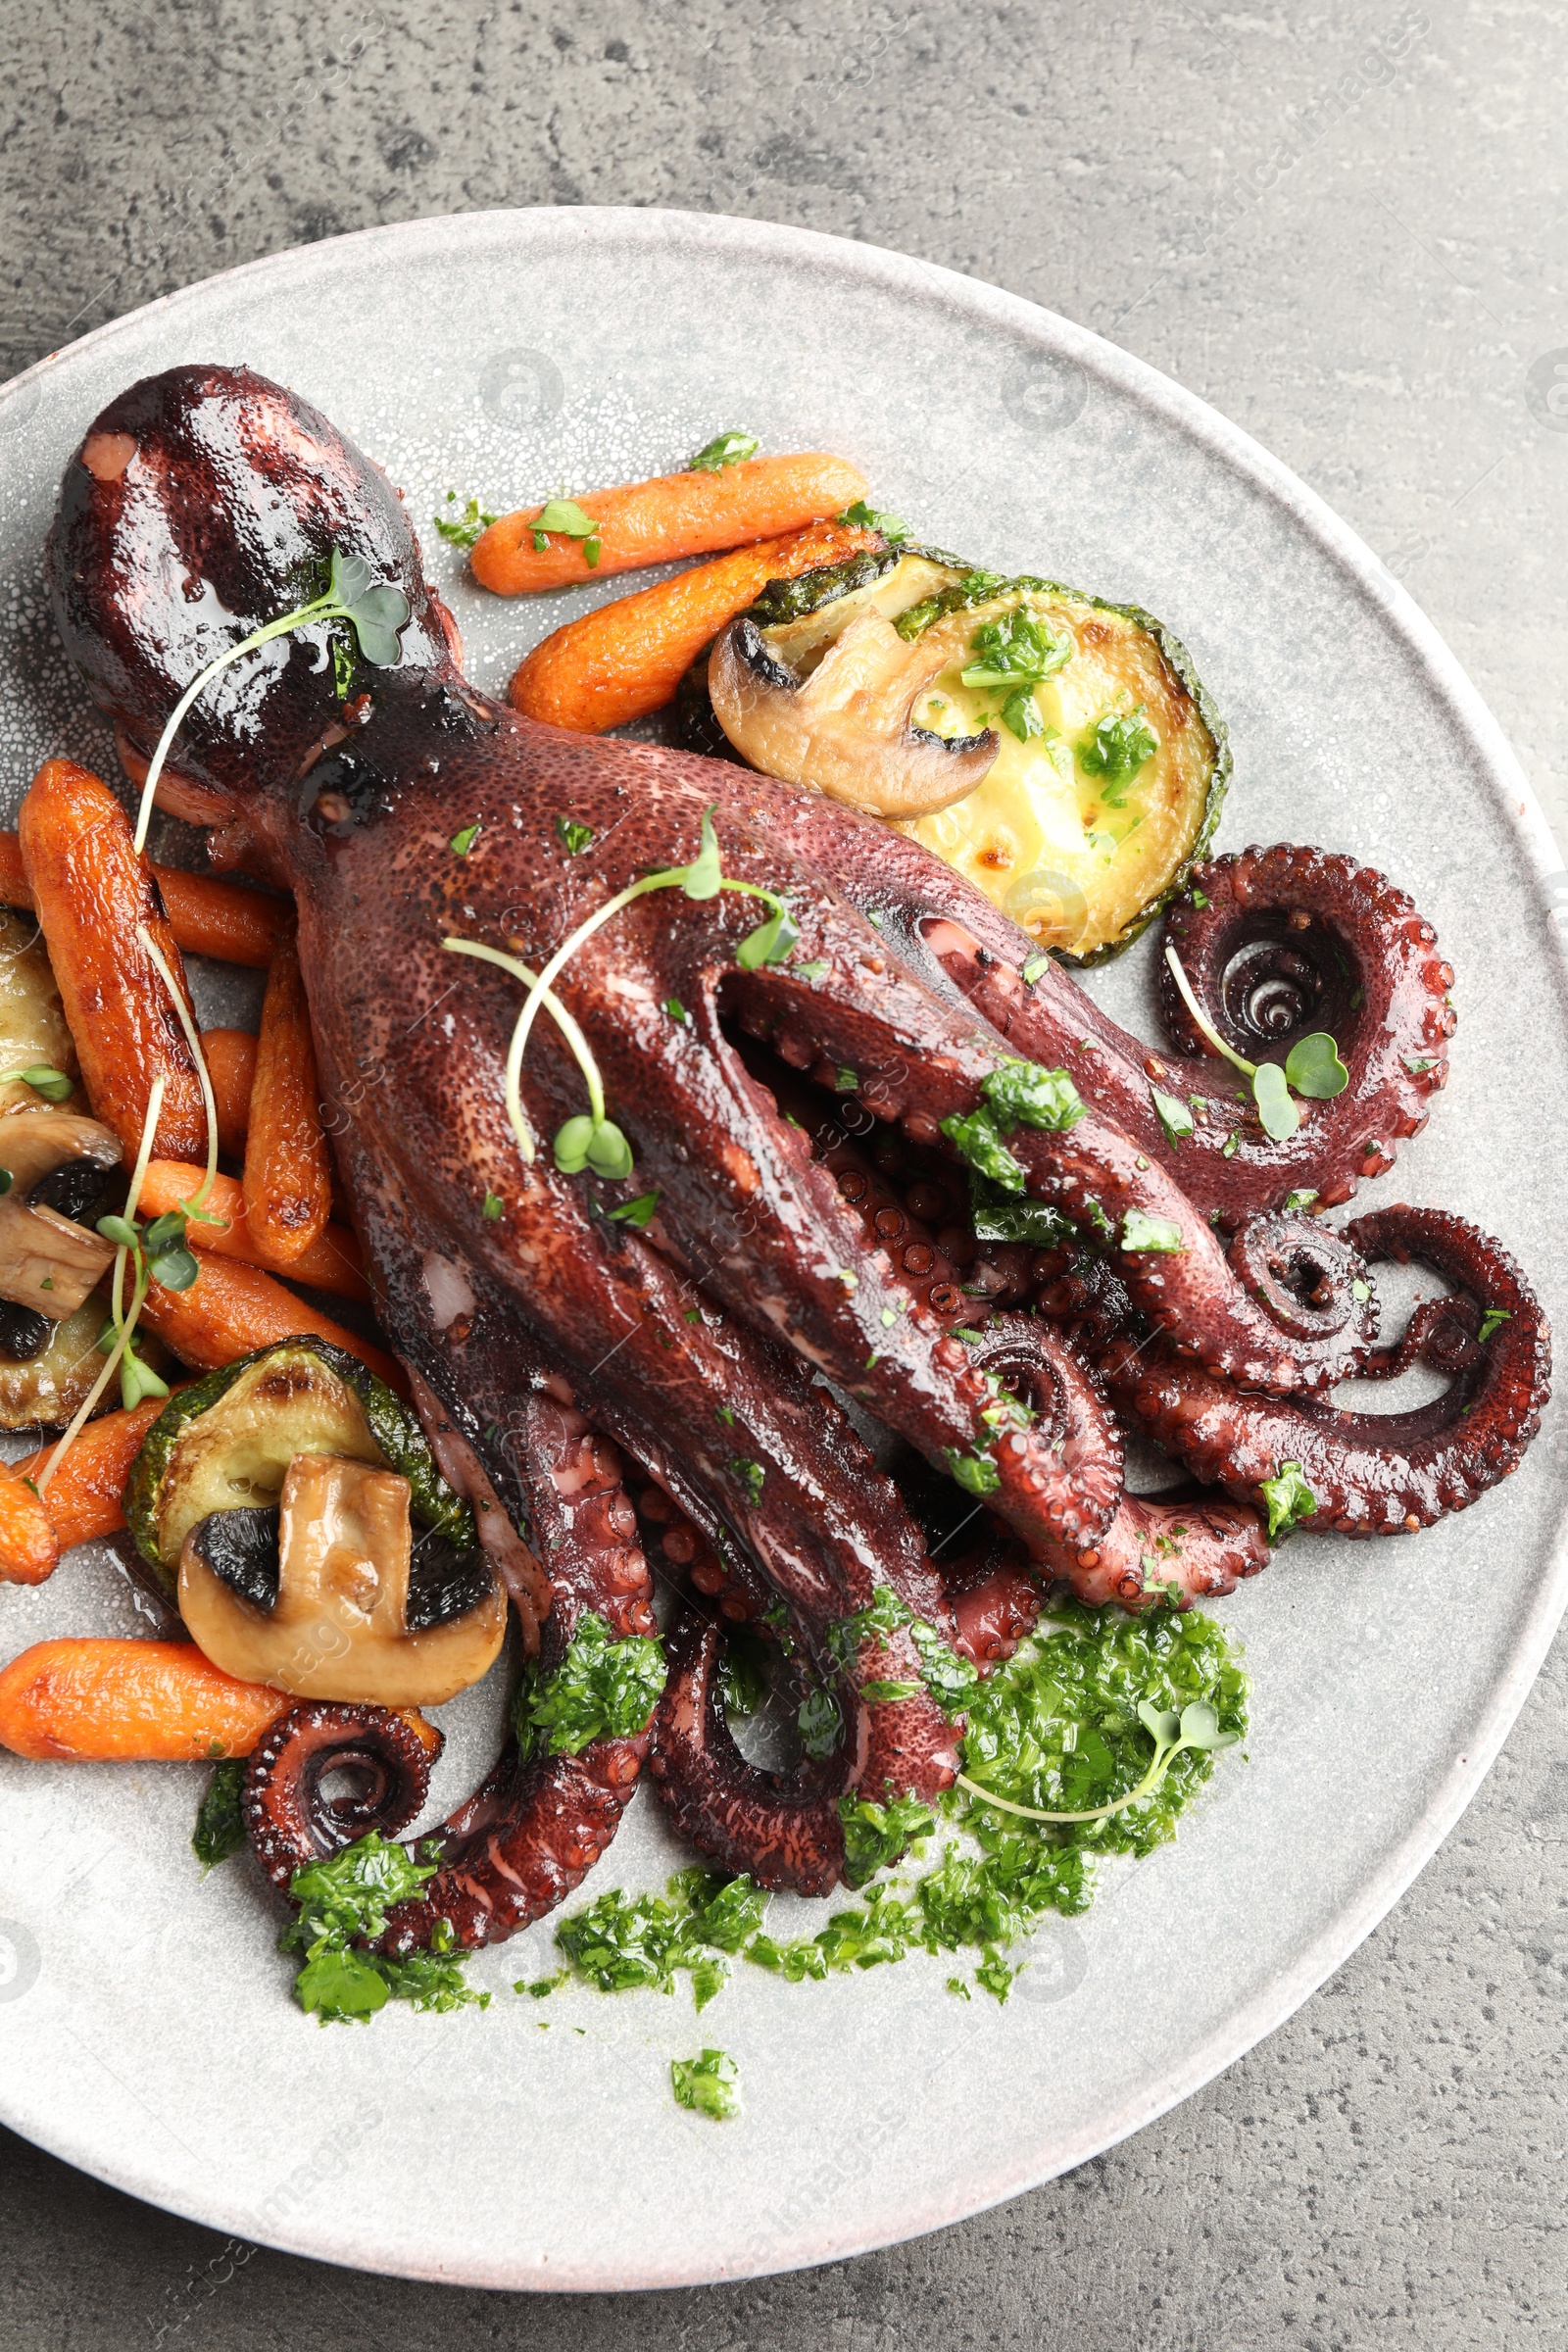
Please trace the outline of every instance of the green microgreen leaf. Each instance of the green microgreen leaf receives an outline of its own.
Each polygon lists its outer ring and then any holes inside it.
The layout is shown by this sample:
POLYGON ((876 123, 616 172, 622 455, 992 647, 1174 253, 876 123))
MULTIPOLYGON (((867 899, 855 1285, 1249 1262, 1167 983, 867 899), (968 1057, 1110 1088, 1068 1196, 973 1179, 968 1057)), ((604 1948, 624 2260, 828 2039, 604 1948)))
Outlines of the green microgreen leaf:
POLYGON ((466 858, 480 835, 481 827, 480 822, 476 820, 452 835, 449 846, 453 854, 461 858, 466 858))
POLYGON ((736 961, 743 969, 754 970, 765 965, 781 962, 799 942, 800 932, 788 907, 781 904, 774 914, 741 941, 736 951, 736 961))
POLYGON ((624 1180, 632 1171, 634 1156, 628 1141, 617 1124, 602 1118, 594 1127, 586 1152, 587 1166, 602 1179, 612 1182, 624 1180))
POLYGON ((1150 1215, 1136 1207, 1125 1212, 1120 1247, 1126 1253, 1186 1253, 1182 1225, 1175 1220, 1150 1215))
POLYGON ((1290 1532, 1304 1519, 1315 1515, 1318 1507, 1317 1499, 1298 1461, 1286 1461, 1273 1477, 1259 1482, 1258 1492, 1267 1512, 1267 1537, 1272 1544, 1290 1532))
POLYGON ((704 902, 717 897, 723 885, 719 847, 712 821, 713 808, 710 805, 701 817, 699 853, 684 869, 675 869, 673 877, 678 880, 685 896, 691 901, 704 902))
POLYGON ((1255 1068, 1252 1078, 1252 1091, 1257 1113, 1266 1134, 1275 1142, 1286 1141, 1297 1132, 1300 1122, 1300 1114, 1290 1094, 1285 1073, 1277 1064, 1266 1063, 1255 1068))
POLYGON ((660 1197, 659 1191, 651 1191, 609 1211, 609 1221, 624 1222, 639 1229, 645 1228, 657 1212, 660 1197))
POLYGON ((37 1064, 4 1074, 7 1078, 20 1080, 52 1102, 61 1103, 69 1099, 74 1090, 74 1081, 64 1073, 49 1065, 37 1064))
POLYGON ((148 1255, 148 1269, 153 1279, 166 1289, 178 1293, 188 1291, 198 1279, 200 1270, 196 1257, 187 1248, 181 1246, 168 1250, 155 1257, 148 1255))
POLYGON ((1310 1100, 1331 1100, 1345 1091, 1350 1081, 1348 1071, 1339 1058, 1336 1042, 1330 1034, 1318 1032, 1303 1037, 1294 1046, 1285 1062, 1285 1078, 1297 1093, 1310 1100))
POLYGON ((719 433, 687 461, 686 470, 715 472, 754 457, 760 447, 759 438, 744 431, 736 429, 719 433))
POLYGON ((793 976, 813 982, 823 977, 830 968, 828 963, 821 959, 813 959, 791 967, 793 976))

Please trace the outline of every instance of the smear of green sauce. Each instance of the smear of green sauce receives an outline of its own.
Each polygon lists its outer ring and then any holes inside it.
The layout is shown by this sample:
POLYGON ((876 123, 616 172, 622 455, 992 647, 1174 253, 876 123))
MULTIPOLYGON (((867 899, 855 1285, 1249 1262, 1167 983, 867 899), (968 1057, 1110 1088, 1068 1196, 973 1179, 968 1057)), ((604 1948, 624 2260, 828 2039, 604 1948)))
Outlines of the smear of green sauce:
MULTIPOLYGON (((1146 1855, 1174 1836, 1181 1813, 1216 1766, 1213 1754, 1184 1749, 1148 1798, 1090 1824, 1037 1824, 1018 1820, 960 1790, 940 1800, 948 1836, 921 1877, 878 1883, 812 1936, 777 1940, 766 1929, 767 1897, 745 1877, 728 1880, 697 1868, 675 1875, 662 1896, 612 1891, 561 1923, 555 1936, 576 1978, 607 1992, 641 1986, 672 1992, 677 1972, 690 1974, 699 2009, 721 1990, 737 1958, 795 1982, 900 1961, 912 1952, 975 1952, 974 1982, 1004 2001, 1020 1964, 1007 1957, 1048 1913, 1081 1914, 1095 1899, 1097 1861, 1110 1854, 1146 1855)), ((1154 1743, 1136 1713, 1140 1702, 1176 1715, 1195 1699, 1214 1707, 1221 1732, 1246 1737, 1249 1682, 1225 1628, 1198 1612, 1130 1618, 1115 1608, 1096 1612, 1068 1603, 982 1685, 970 1703, 962 1749, 964 1773, 999 1796, 1045 1811, 1085 1811, 1126 1794, 1145 1776, 1154 1743)), ((924 1860, 938 1824, 907 1850, 924 1860)), ((952 1977, 949 1987, 968 1997, 964 1980, 952 1977)))

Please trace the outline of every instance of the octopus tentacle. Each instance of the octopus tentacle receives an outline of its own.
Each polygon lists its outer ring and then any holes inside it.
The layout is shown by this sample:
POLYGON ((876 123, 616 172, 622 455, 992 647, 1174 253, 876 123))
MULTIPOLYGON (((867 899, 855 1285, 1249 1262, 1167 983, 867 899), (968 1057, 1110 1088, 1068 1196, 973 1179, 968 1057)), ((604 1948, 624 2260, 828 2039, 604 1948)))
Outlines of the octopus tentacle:
MULTIPOLYGON (((1300 1522, 1308 1531, 1361 1536, 1414 1532, 1448 1512, 1463 1509, 1515 1469, 1538 1426, 1550 1385, 1550 1326, 1520 1269, 1501 1246, 1457 1215, 1397 1204, 1359 1219, 1347 1232, 1368 1260, 1415 1260, 1428 1265, 1461 1291, 1443 1317, 1423 1317, 1423 1339, 1441 1338, 1441 1355, 1454 1376, 1443 1396, 1427 1405, 1386 1415, 1346 1411, 1327 1401, 1277 1399, 1237 1391, 1187 1365, 1136 1355, 1124 1341, 1108 1350, 1103 1367, 1114 1399, 1198 1476, 1246 1501, 1288 1461, 1298 1464, 1317 1500, 1316 1513, 1300 1522), (1484 1345, 1478 1341, 1483 1317, 1499 1317, 1484 1345)), ((1376 1369, 1392 1369, 1403 1350, 1395 1350, 1376 1369)))
POLYGON ((310 1700, 294 1706, 270 1725, 248 1759, 241 1801, 242 1816, 251 1842, 267 1875, 286 1892, 294 1872, 373 1831, 392 1838, 416 1818, 426 1799, 433 1754, 406 1716, 385 1708, 310 1700), (330 1793, 325 1785, 330 1777, 347 1778, 351 1788, 330 1793))
POLYGON ((761 1771, 741 1755, 728 1725, 719 1680, 725 1638, 719 1625, 689 1608, 683 1611, 668 1636, 669 1677, 655 1719, 649 1773, 678 1834, 726 1870, 748 1873, 761 1886, 818 1896, 830 1892, 842 1877, 846 1845, 837 1801, 853 1783, 853 1750, 847 1742, 823 1765, 805 1762, 790 1776, 761 1771))
POLYGON ((1194 1599, 1220 1597, 1268 1565, 1271 1554, 1257 1511, 1244 1503, 1205 1497, 1175 1501, 1126 1494, 1107 1533, 1093 1549, 1080 1550, 1067 1561, 1049 1563, 1066 1575, 1077 1599, 1094 1608, 1114 1601, 1134 1615, 1164 1603, 1184 1610, 1194 1599))
POLYGON ((1322 851, 1287 845, 1217 858, 1195 871, 1188 894, 1167 912, 1166 929, 1209 1017, 1248 1059, 1282 1059, 1296 1036, 1320 1027, 1335 1036, 1351 1084, 1340 1098, 1303 1106, 1301 1127, 1284 1144, 1265 1138, 1251 1113, 1244 1084, 1200 1038, 1170 985, 1165 998, 1176 1053, 1151 1047, 1124 1030, 981 893, 871 819, 844 822, 817 807, 796 829, 798 845, 830 865, 841 886, 937 989, 971 1005, 1022 1057, 1067 1069, 1083 1093, 1180 1183, 1203 1214, 1232 1225, 1250 1210, 1280 1206, 1293 1192, 1313 1191, 1325 1206, 1350 1199, 1360 1180, 1392 1167, 1397 1143, 1425 1126, 1431 1095, 1446 1082, 1446 1046, 1457 1020, 1447 998, 1453 975, 1415 904, 1382 874, 1322 851), (1152 1102, 1155 1087, 1195 1110, 1195 1134, 1172 1143, 1152 1102), (1225 1008, 1226 977, 1244 1024, 1233 1031, 1225 1008), (1250 996, 1262 1018, 1245 1018, 1250 996))

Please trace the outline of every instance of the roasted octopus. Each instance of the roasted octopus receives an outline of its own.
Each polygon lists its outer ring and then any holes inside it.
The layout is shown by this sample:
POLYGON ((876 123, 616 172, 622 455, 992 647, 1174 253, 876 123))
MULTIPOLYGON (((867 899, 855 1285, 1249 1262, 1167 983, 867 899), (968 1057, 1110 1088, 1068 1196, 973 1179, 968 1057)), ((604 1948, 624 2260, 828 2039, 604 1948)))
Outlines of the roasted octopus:
MULTIPOLYGON (((1333 1032, 1350 1084, 1277 1144, 1174 996, 1164 1005, 1171 1045, 1148 1050, 942 862, 876 820, 722 760, 535 725, 465 682, 456 633, 385 476, 305 401, 245 369, 191 366, 139 382, 105 409, 67 470, 47 565, 62 639, 137 772, 188 680, 222 648, 319 592, 334 548, 402 590, 410 610, 395 665, 359 669, 341 700, 327 623, 279 638, 221 674, 182 722, 164 805, 210 829, 213 859, 293 892, 327 1117, 387 1333, 424 1391, 432 1431, 491 1480, 549 1581, 542 1668, 558 1663, 584 1608, 622 1634, 650 1630, 653 1574, 680 1589, 665 1694, 648 1731, 565 1757, 525 1759, 514 1743, 442 1832, 442 1871, 392 1922, 389 1949, 424 1944, 445 1920, 465 1946, 503 1936, 556 1905, 606 1848, 644 1760, 673 1819, 703 1852, 767 1886, 825 1892, 844 1869, 840 1796, 937 1795, 955 1775, 959 1728, 926 1692, 908 1622, 922 1620, 983 1668, 1017 1643, 1050 1583, 1132 1609, 1226 1592, 1267 1563, 1258 1488, 1295 1461, 1317 1498, 1308 1532, 1401 1533, 1467 1505, 1518 1464, 1549 1391, 1546 1320, 1513 1259, 1457 1216, 1391 1206, 1335 1232, 1304 1210, 1344 1202, 1422 1128, 1446 1072, 1451 974, 1417 908, 1384 877, 1310 848, 1253 849, 1206 863, 1166 921, 1206 1016, 1242 1054, 1278 1059, 1308 1030, 1333 1032), (636 1162, 619 1183, 524 1160, 506 1108, 505 1059, 523 990, 508 973, 446 952, 453 935, 505 951, 536 972, 579 922, 638 876, 690 862, 710 809, 724 876, 786 899, 801 938, 781 961, 737 963, 760 903, 736 893, 644 896, 588 939, 554 985, 590 1044, 636 1162), (947 1121, 974 1113, 991 1076, 1018 1060, 1070 1074, 1088 1109, 1065 1130, 1019 1125, 1006 1138, 1034 1199, 1067 1219, 1066 1247, 977 1242, 947 1121), (837 1693, 844 1733, 833 1755, 767 1776, 735 1745, 720 1689, 726 1640, 744 1622, 837 1693), (1436 1404, 1381 1418, 1340 1409, 1333 1388, 1422 1360, 1450 1383, 1436 1404), (1373 1269, 1413 1258, 1453 1286, 1380 1348, 1373 1269), (1153 1500, 1125 1492, 1120 1426, 1147 1430, 1208 1491, 1153 1500), (846 1649, 830 1637, 890 1588, 903 1621, 846 1649), (1118 1246, 1129 1210, 1178 1233, 1157 1254, 1118 1246), (1152 1089, 1194 1103, 1194 1134, 1169 1141, 1152 1089), (980 1500, 947 1474, 989 1463, 980 1500), (656 1193, 649 1222, 613 1214, 656 1193)), ((423 1800, 421 1769, 376 1710, 297 1707, 252 1762, 248 1818, 274 1879, 373 1823, 393 1835, 423 1800), (322 1798, 324 1764, 347 1755, 371 1788, 347 1813, 322 1798)), ((543 1140, 583 1111, 583 1078, 554 1026, 539 1023, 522 1069, 526 1119, 543 1140)))

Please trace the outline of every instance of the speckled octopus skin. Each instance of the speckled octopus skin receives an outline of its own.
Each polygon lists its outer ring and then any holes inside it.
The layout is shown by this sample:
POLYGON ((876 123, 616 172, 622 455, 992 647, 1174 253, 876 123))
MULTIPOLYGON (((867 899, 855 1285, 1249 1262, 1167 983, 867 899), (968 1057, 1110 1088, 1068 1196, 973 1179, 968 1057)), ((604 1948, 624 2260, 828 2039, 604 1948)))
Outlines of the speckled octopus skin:
MULTIPOLYGON (((874 821, 722 761, 539 727, 471 689, 399 502, 378 471, 304 402, 246 370, 195 366, 145 380, 109 405, 67 469, 47 565, 64 646, 132 752, 148 753, 182 686, 218 650, 321 589, 334 545, 403 588, 412 610, 395 668, 359 664, 340 704, 325 624, 276 641, 221 677, 184 722, 167 805, 214 828, 213 857, 293 890, 323 1096, 383 1323, 534 1540, 555 1591, 550 1655, 608 1574, 603 1541, 568 1574, 536 1533, 551 1500, 533 1419, 543 1397, 608 1437, 721 1561, 724 1598, 775 1596, 791 1637, 824 1673, 826 1630, 887 1585, 951 1639, 956 1621, 916 1520, 815 1376, 822 1374, 930 1465, 984 1454, 998 1478, 985 1502, 1026 1556, 1130 1599, 1152 1525, 1124 1512, 1102 1397, 1050 1323, 962 1343, 935 1291, 883 1248, 766 1080, 781 1065, 842 1090, 917 1151, 940 1150, 942 1121, 975 1110, 986 1079, 1020 1055, 1073 1073, 1089 1108, 1070 1130, 1008 1135, 1030 1192, 1096 1238, 1108 1278, 1068 1331, 1137 1348, 1149 1377, 1209 1384, 1227 1401, 1232 1441, 1207 1449, 1207 1477, 1248 1489, 1253 1437, 1376 1358, 1376 1306, 1357 1246, 1283 1205, 1293 1189, 1338 1200, 1422 1117, 1451 1018, 1430 930, 1389 884, 1309 850, 1218 859, 1170 922, 1199 990, 1242 1048, 1335 1022, 1353 1079, 1340 1102, 1312 1106, 1292 1146, 1267 1145, 1216 1058, 1149 1056, 1052 964, 1036 975, 1032 945, 938 860, 874 821), (636 877, 690 861, 711 808, 725 877, 788 895, 801 941, 789 962, 743 971, 735 952, 761 912, 755 897, 647 895, 582 945, 555 985, 588 1038, 637 1163, 619 1186, 523 1161, 505 1111, 504 1063, 522 990, 508 974, 445 952, 448 935, 503 949, 537 969, 576 925, 636 877), (1026 1348, 1054 1401, 1037 1420, 998 1429, 989 1363, 1026 1348), (1204 1100, 1200 1136, 1172 1149, 1153 1111, 1149 1080, 1204 1100), (1174 1251, 1126 1251, 1118 1239, 1131 1209, 1175 1228, 1174 1251), (659 1208, 644 1230, 606 1214, 652 1191, 659 1208), (593 838, 574 856, 557 828, 568 816, 593 838)), ((866 1792, 935 1792, 952 1777, 956 1733, 928 1698, 865 1703, 860 1683, 913 1675, 912 1644, 895 1635, 843 1677, 846 1740, 831 1773, 866 1792)), ((439 1902, 470 1942, 533 1914, 532 1859, 507 1890, 508 1838, 528 1838, 533 1767, 509 1758, 449 1828, 439 1902)), ((731 1851, 813 1884, 834 1866, 830 1834, 771 1844, 768 1810, 702 1734, 684 1816, 714 1851, 722 1783, 731 1851)), ((543 1019, 525 1057, 523 1106, 543 1140, 587 1106, 579 1069, 543 1019)), ((1219 1591, 1257 1563, 1258 1538, 1245 1504, 1204 1506, 1201 1570, 1181 1591, 1219 1591)), ((537 1870, 537 1900, 604 1845, 620 1760, 537 1870)), ((1021 1258, 981 1254, 982 1290, 1017 1298, 1021 1258)), ((1118 1396, 1142 1396, 1131 1357, 1118 1359, 1118 1396)), ((687 1632, 696 1707, 705 1637, 687 1632)), ((429 1904, 395 1931, 427 1935, 429 1904)))

